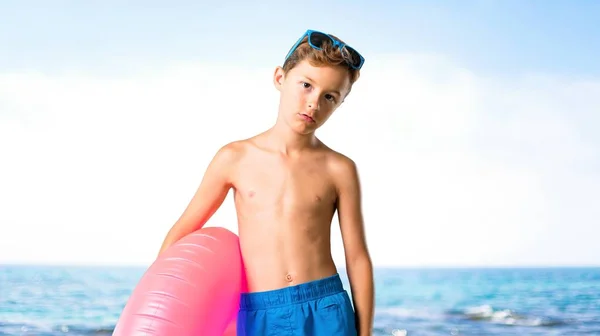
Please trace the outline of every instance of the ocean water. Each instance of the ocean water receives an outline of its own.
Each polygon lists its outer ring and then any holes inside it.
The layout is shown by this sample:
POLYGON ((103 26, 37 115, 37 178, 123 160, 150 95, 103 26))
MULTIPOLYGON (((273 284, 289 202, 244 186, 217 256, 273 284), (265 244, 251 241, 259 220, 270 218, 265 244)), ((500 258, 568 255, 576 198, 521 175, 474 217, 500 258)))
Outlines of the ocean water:
MULTIPOLYGON (((375 335, 415 336, 456 335, 600 335, 600 268, 555 268, 505 269, 376 269, 376 300, 375 335)), ((30 266, 0 266, 0 335, 78 336, 97 335, 111 335, 120 313, 133 289, 144 272, 141 268, 30 266)), ((346 274, 341 272, 347 287, 346 274)))

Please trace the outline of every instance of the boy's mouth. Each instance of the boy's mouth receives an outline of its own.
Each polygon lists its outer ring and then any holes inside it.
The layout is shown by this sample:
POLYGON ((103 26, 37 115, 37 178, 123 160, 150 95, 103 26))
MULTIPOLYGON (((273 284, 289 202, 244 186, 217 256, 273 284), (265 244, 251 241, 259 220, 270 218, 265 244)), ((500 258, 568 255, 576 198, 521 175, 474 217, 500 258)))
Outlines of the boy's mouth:
POLYGON ((301 117, 307 121, 311 122, 315 122, 315 120, 310 116, 306 114, 300 114, 301 117))

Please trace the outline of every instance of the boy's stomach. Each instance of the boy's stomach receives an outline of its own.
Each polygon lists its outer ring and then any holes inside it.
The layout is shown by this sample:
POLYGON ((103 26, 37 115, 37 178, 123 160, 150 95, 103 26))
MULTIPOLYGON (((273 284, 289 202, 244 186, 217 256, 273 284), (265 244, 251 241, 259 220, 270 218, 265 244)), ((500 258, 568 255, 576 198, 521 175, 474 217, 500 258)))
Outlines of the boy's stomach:
POLYGON ((247 279, 249 292, 257 292, 277 289, 296 285, 324 278, 336 274, 337 270, 331 254, 330 235, 330 222, 321 221, 306 223, 294 221, 275 223, 264 222, 258 223, 240 223, 239 233, 241 250, 247 279))

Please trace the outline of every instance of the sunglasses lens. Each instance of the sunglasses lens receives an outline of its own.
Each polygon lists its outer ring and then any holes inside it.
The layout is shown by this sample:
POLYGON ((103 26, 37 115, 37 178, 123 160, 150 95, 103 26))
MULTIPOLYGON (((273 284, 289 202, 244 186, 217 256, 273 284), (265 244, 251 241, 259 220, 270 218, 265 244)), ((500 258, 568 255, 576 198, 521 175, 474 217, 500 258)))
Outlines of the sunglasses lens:
MULTIPOLYGON (((326 34, 318 32, 312 31, 308 37, 308 42, 313 48, 322 49, 326 43, 330 44, 330 45, 335 43, 330 36, 326 34)), ((362 58, 360 54, 354 49, 345 45, 341 50, 343 56, 350 65, 351 66, 357 69, 361 67, 362 63, 362 58)))
POLYGON ((325 43, 327 42, 331 43, 332 41, 330 37, 325 34, 317 32, 312 32, 309 36, 309 43, 318 48, 322 48, 325 43))
POLYGON ((354 49, 350 47, 346 46, 342 51, 344 56, 351 65, 355 67, 359 67, 361 64, 361 57, 359 53, 354 49))

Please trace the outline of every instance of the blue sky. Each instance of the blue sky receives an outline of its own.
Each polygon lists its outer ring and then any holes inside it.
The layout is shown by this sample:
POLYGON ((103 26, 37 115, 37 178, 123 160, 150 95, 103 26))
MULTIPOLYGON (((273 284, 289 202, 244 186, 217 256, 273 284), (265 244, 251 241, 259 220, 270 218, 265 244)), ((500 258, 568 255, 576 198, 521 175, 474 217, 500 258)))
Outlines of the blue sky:
POLYGON ((243 1, 224 1, 220 6, 214 2, 192 1, 133 1, 125 4, 121 1, 63 1, 59 2, 35 1, 13 1, 0 4, 0 41, 3 51, 0 55, 0 69, 39 67, 58 69, 71 66, 104 66, 112 68, 125 68, 140 58, 147 62, 159 62, 170 59, 252 62, 270 64, 280 59, 296 36, 307 28, 331 31, 358 46, 366 55, 408 52, 444 54, 458 63, 478 71, 507 74, 523 71, 548 72, 585 77, 600 74, 600 65, 595 60, 600 53, 600 26, 597 21, 600 10, 600 3, 593 1, 507 1, 376 1, 369 3, 362 1, 303 1, 301 6, 294 2, 265 1, 262 5, 243 1))
MULTIPOLYGON (((167 231, 187 204, 215 150, 225 143, 263 130, 274 121, 277 97, 270 84, 272 72, 299 36, 308 28, 334 33, 363 53, 367 61, 362 75, 346 102, 319 133, 325 142, 356 160, 362 172, 368 237, 376 265, 411 266, 578 265, 598 264, 600 249, 596 241, 600 234, 600 139, 596 125, 600 125, 600 24, 600 3, 591 1, 409 1, 389 2, 343 1, 265 2, 262 6, 234 0, 219 5, 188 1, 167 2, 73 1, 7 1, 0 3, 0 144, 0 157, 5 164, 0 165, 0 261, 29 263, 146 264, 153 260, 167 231)), ((208 225, 221 225, 236 231, 233 204, 230 196, 208 225)), ((339 233, 334 221, 334 259, 343 260, 339 233)))

